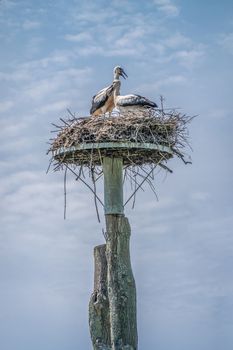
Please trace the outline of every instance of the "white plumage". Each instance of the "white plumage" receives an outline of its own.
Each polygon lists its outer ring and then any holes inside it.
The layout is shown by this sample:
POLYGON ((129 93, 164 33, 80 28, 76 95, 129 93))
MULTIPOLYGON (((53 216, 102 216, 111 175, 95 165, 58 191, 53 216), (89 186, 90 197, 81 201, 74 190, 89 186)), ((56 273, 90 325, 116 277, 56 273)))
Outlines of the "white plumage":
MULTIPOLYGON (((107 112, 111 113, 111 112, 115 106, 113 92, 114 92, 113 83, 112 84, 101 90, 95 95, 93 96, 92 101, 92 105, 90 110, 90 114, 93 116, 98 116, 103 114, 107 112)), ((120 81, 119 79, 121 75, 125 80, 127 76, 122 67, 118 66, 116 67, 115 67, 113 72, 114 74, 114 81, 120 81)))
POLYGON ((134 112, 138 110, 140 111, 144 111, 149 108, 156 108, 158 107, 156 103, 152 101, 151 101, 145 97, 136 94, 120 95, 120 86, 121 84, 119 80, 114 80, 113 82, 114 98, 115 107, 121 111, 119 112, 134 112))

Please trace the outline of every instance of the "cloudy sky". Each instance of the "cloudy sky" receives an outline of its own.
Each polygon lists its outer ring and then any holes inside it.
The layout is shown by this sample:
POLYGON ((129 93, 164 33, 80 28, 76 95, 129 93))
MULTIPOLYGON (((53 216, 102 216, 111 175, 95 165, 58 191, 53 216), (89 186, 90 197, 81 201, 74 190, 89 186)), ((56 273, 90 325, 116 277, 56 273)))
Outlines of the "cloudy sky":
POLYGON ((126 211, 132 226, 131 248, 133 268, 137 284, 139 344, 140 349, 177 350, 231 350, 233 342, 233 276, 232 157, 233 103, 232 92, 233 70, 233 5, 231 0, 190 0, 100 1, 76 0, 39 1, 21 0, 0 0, 0 39, 1 43, 0 70, 1 156, 0 161, 1 179, 0 286, 0 347, 4 350, 91 350, 89 335, 87 306, 93 283, 93 247, 103 242, 102 229, 104 221, 98 224, 91 194, 69 174, 68 179, 67 219, 63 221, 63 173, 51 173, 45 175, 49 159, 46 155, 52 122, 66 116, 68 108, 80 115, 88 115, 92 95, 111 81, 113 66, 121 64, 130 77, 121 88, 123 93, 139 93, 157 101, 162 94, 166 99, 166 107, 180 107, 184 113, 198 116, 189 127, 193 165, 186 165, 174 159, 170 164, 175 172, 171 175, 158 174, 155 184, 159 198, 158 203, 149 190, 138 194, 136 209, 126 211))

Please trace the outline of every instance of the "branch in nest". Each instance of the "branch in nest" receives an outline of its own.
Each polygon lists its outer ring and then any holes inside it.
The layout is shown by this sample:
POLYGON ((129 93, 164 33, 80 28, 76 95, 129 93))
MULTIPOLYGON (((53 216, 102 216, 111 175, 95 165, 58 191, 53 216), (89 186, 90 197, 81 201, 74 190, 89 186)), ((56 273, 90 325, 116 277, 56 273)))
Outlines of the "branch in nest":
MULTIPOLYGON (((94 195, 96 198, 100 203, 104 208, 104 205, 100 198, 98 196, 88 183, 84 181, 80 176, 79 179, 79 180, 85 184, 94 195)), ((71 169, 67 164, 67 168, 77 177, 79 176, 72 170, 74 169, 71 169)))
POLYGON ((100 222, 100 218, 98 208, 97 202, 96 197, 97 199, 96 190, 96 180, 95 180, 93 168, 91 170, 91 175, 93 184, 94 192, 94 202, 96 210, 96 211, 98 222, 100 222))
POLYGON ((125 207, 126 205, 131 199, 135 194, 141 187, 143 184, 147 179, 154 169, 155 169, 156 165, 152 168, 152 169, 144 179, 141 183, 132 194, 125 203, 124 206, 125 207))

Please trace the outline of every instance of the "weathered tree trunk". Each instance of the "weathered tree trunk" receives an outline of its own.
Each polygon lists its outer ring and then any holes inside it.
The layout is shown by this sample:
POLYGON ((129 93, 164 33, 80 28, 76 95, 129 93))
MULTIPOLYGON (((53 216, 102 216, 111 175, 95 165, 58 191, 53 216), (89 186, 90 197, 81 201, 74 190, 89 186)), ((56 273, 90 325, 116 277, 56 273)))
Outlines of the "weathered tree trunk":
POLYGON ((128 220, 124 215, 122 170, 123 166, 122 159, 105 157, 103 160, 104 184, 104 195, 107 241, 106 245, 99 246, 95 247, 94 253, 95 261, 95 275, 94 292, 92 295, 89 306, 89 320, 91 336, 94 350, 137 350, 136 298, 136 289, 130 261, 129 241, 131 232, 128 220))
POLYGON ((91 336, 92 341, 94 350, 111 350, 110 346, 111 342, 110 337, 109 309, 109 304, 107 292, 107 271, 106 248, 106 244, 94 247, 94 290, 91 296, 89 304, 89 324, 91 336))
POLYGON ((130 226, 127 218, 122 215, 106 215, 106 224, 108 239, 107 237, 106 251, 108 271, 107 272, 110 319, 111 347, 112 350, 137 350, 137 334, 136 311, 136 289, 130 261, 129 241, 130 237, 130 226))

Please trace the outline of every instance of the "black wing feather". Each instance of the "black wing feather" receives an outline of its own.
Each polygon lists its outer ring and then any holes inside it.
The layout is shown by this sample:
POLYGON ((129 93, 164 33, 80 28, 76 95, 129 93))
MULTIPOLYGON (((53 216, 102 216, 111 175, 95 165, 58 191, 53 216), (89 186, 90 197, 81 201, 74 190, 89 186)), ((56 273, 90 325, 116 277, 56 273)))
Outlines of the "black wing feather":
POLYGON ((156 108, 157 107, 158 107, 156 103, 142 96, 136 94, 135 93, 134 98, 129 98, 122 100, 121 99, 118 103, 118 105, 123 107, 132 106, 152 107, 156 108))
POLYGON ((97 110, 103 106, 104 106, 110 95, 112 94, 113 90, 113 84, 111 84, 106 90, 105 94, 103 94, 98 97, 98 92, 97 94, 93 96, 92 101, 92 105, 90 110, 90 114, 92 114, 97 110))

